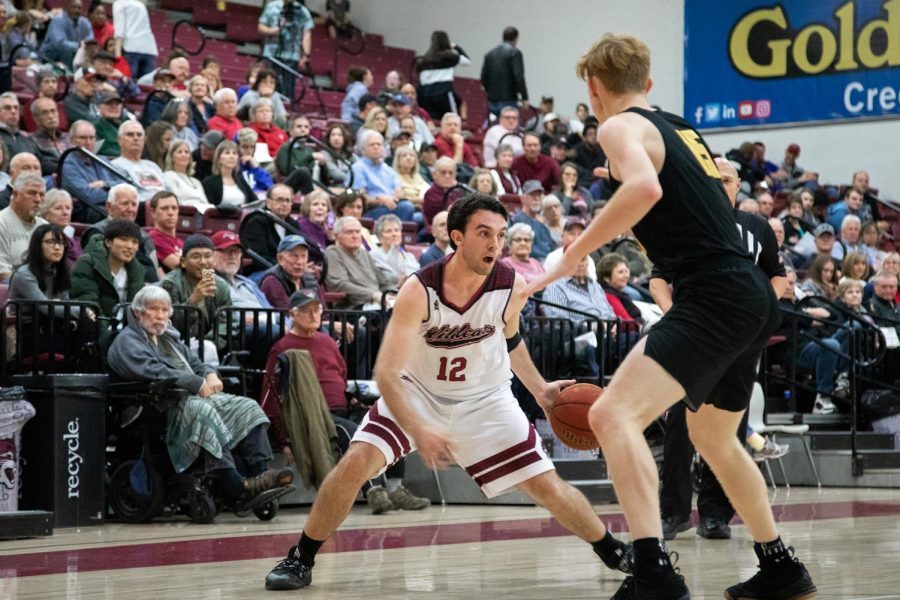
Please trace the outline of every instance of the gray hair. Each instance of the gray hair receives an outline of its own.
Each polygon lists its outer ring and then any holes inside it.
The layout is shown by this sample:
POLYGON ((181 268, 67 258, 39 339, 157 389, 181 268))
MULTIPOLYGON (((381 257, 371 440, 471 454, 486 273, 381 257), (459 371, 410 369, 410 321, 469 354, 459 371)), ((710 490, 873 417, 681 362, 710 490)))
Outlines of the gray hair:
POLYGON ((45 182, 42 176, 29 170, 18 175, 13 183, 12 188, 15 192, 22 192, 27 185, 35 185, 46 186, 45 182))
POLYGON ((446 112, 442 117, 440 123, 441 125, 454 119, 462 121, 461 117, 456 113, 452 112, 446 112))
POLYGON ((117 131, 117 137, 123 136, 126 129, 131 126, 135 126, 142 132, 144 132, 144 127, 139 121, 127 119, 120 125, 117 131))
POLYGON ((542 208, 545 209, 549 206, 554 205, 562 206, 562 204, 558 197, 552 194, 548 194, 543 197, 542 202, 542 208))
POLYGON ((231 88, 223 87, 216 91, 213 97, 214 103, 217 105, 224 100, 226 96, 230 95, 237 99, 237 95, 235 91, 231 88))
POLYGON ((0 95, 0 100, 4 99, 8 99, 15 100, 17 105, 20 106, 20 104, 19 100, 17 96, 14 92, 9 91, 1 94, 0 95))
POLYGON ((90 126, 92 130, 96 131, 94 124, 87 120, 83 119, 80 119, 70 124, 69 130, 70 136, 82 127, 90 126))
POLYGON ((267 106, 271 108, 274 114, 274 103, 268 98, 260 97, 253 105, 250 110, 251 117, 255 118, 257 110, 262 106, 267 106))
POLYGON ((169 293, 162 287, 154 285, 144 287, 136 293, 131 304, 132 310, 136 313, 145 311, 150 303, 163 301, 169 304, 171 315, 172 307, 172 302, 169 293))
POLYGON ((117 199, 119 192, 125 190, 129 190, 133 192, 137 195, 137 191, 135 187, 130 184, 126 183, 120 183, 110 188, 107 198, 107 203, 114 203, 117 199))
POLYGON ((356 149, 357 153, 362 154, 364 150, 373 136, 377 136, 383 142, 385 141, 383 135, 376 130, 363 128, 359 132, 359 136, 356 149))
POLYGON ((56 107, 56 103, 51 98, 41 97, 36 97, 32 102, 30 107, 30 111, 32 115, 35 119, 39 116, 40 111, 38 105, 39 101, 43 100, 47 101, 52 102, 54 107, 56 107))
POLYGON ((500 154, 505 152, 509 152, 514 154, 514 150, 511 144, 503 143, 497 146, 495 150, 495 157, 500 155, 500 154))
POLYGON ((41 208, 41 214, 42 216, 46 214, 58 203, 66 200, 72 203, 72 198, 68 191, 57 188, 55 188, 50 190, 46 193, 44 201, 41 208))
POLYGON ((854 223, 861 226, 861 221, 857 215, 847 214, 843 219, 841 223, 841 230, 849 223, 854 223))
POLYGON ((336 220, 333 226, 333 231, 335 235, 340 234, 346 224, 353 222, 359 223, 359 220, 357 218, 350 216, 343 216, 336 220))
POLYGON ((393 224, 403 227, 400 218, 393 214, 384 214, 375 221, 374 230, 375 235, 380 239, 385 228, 389 225, 393 224))
POLYGON ((447 155, 436 160, 434 164, 435 171, 441 167, 451 167, 456 170, 457 164, 455 160, 447 155))
POLYGON ((500 116, 504 115, 506 113, 514 113, 518 118, 519 114, 519 110, 515 107, 511 106, 507 106, 503 108, 502 108, 499 115, 500 116))
POLYGON ((529 224, 519 222, 512 225, 507 231, 506 242, 508 246, 514 237, 519 233, 523 233, 529 237, 533 242, 534 236, 534 230, 529 224))
POLYGON ((256 144, 259 138, 257 132, 251 128, 246 127, 239 130, 236 135, 238 144, 249 144, 251 143, 256 144))
POLYGON ((33 159, 36 161, 40 160, 33 154, 28 152, 19 152, 10 159, 9 166, 10 171, 17 169, 19 164, 20 164, 29 158, 33 159))

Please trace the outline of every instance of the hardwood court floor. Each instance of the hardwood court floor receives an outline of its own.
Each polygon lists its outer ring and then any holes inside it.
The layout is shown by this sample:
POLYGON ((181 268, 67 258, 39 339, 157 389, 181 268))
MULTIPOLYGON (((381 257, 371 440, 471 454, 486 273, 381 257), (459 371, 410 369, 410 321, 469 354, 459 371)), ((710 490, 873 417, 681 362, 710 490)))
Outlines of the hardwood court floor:
MULTIPOLYGON (((539 507, 439 506, 417 513, 397 512, 375 517, 359 504, 336 537, 322 549, 313 576, 313 586, 297 592, 268 593, 263 590, 263 577, 297 537, 309 509, 287 509, 270 524, 221 514, 213 526, 194 525, 184 519, 134 526, 110 524, 103 527, 59 530, 51 538, 0 542, 0 599, 141 599, 332 598, 349 599, 428 598, 551 599, 609 598, 618 587, 623 575, 603 569, 587 545, 567 533, 539 507)), ((824 489, 795 488, 788 493, 782 488, 773 500, 784 539, 797 548, 819 587, 821 600, 884 600, 900 597, 900 490, 824 489)), ((679 535, 668 547, 681 555, 678 564, 696 598, 721 598, 724 588, 755 572, 755 559, 744 526, 733 524, 733 540, 712 541, 699 538, 693 529, 679 535)), ((597 507, 614 532, 621 532, 625 526, 617 505, 597 507)))

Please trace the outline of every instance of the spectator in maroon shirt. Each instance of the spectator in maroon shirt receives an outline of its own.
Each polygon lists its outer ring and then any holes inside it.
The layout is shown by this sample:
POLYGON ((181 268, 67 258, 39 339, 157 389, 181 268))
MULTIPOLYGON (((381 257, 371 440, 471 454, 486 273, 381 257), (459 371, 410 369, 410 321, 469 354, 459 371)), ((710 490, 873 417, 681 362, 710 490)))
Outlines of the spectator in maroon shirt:
POLYGON ((465 193, 464 189, 460 188, 446 195, 446 191, 457 185, 457 166, 451 157, 442 157, 435 162, 433 173, 433 184, 426 192, 423 200, 422 211, 427 231, 430 231, 431 223, 435 215, 444 210, 448 210, 451 205, 465 193))
POLYGON ((164 272, 168 272, 179 267, 184 242, 177 237, 176 231, 179 214, 179 206, 177 197, 170 191, 159 191, 150 198, 149 205, 153 221, 153 227, 147 231, 156 248, 158 261, 164 272))
POLYGON ((329 335, 321 331, 323 307, 314 290, 301 290, 291 295, 287 308, 292 324, 291 329, 277 342, 270 349, 265 369, 265 376, 260 397, 260 404, 272 423, 270 429, 273 447, 279 448, 291 459, 290 442, 284 422, 279 394, 280 387, 275 367, 279 354, 293 349, 309 351, 329 411, 346 416, 350 408, 345 392, 347 388, 347 367, 337 344, 329 335))
POLYGON ((535 180, 540 181, 543 186, 545 193, 549 193, 553 187, 559 184, 560 178, 560 167, 558 162, 551 157, 541 154, 541 148, 540 137, 536 134, 530 132, 525 134, 523 142, 524 155, 515 158, 512 167, 512 172, 522 181, 535 180))
POLYGON ((440 132, 435 138, 434 143, 440 157, 447 156, 451 158, 458 164, 463 162, 473 167, 480 166, 470 146, 466 144, 461 133, 462 125, 461 117, 454 113, 446 113, 441 120, 440 132))

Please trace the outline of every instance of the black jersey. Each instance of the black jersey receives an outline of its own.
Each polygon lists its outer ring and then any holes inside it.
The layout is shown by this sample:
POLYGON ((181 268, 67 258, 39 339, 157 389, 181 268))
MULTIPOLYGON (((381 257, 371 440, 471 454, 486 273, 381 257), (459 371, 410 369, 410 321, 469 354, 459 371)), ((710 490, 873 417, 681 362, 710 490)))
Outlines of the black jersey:
POLYGON ((783 260, 779 252, 774 232, 766 220, 759 216, 742 211, 734 210, 734 217, 743 246, 749 252, 756 263, 769 279, 778 276, 785 277, 786 273, 783 260))
MULTIPOLYGON (((759 216, 734 209, 734 216, 735 224, 741 240, 742 246, 769 279, 777 276, 786 277, 784 262, 778 250, 778 244, 773 230, 766 220, 759 216)), ((674 280, 671 272, 665 272, 654 264, 651 274, 651 278, 661 278, 670 283, 674 280)))
MULTIPOLYGON (((632 230, 645 248, 650 259, 664 273, 671 273, 675 279, 691 274, 706 265, 725 259, 750 258, 746 248, 742 245, 730 204, 721 182, 721 178, 708 147, 698 132, 679 116, 660 111, 653 111, 632 107, 627 111, 642 115, 660 131, 665 146, 665 161, 658 175, 662 190, 662 197, 632 230)), ((621 184, 611 177, 610 181, 613 191, 621 184)))

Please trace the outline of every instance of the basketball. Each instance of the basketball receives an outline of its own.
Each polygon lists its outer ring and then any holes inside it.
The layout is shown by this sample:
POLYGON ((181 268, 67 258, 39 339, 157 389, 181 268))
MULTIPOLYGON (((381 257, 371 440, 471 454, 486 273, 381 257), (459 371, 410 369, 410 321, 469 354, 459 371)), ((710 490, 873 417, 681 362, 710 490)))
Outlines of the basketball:
POLYGON ((599 443, 596 439, 590 427, 588 420, 588 412, 590 408, 603 392, 603 388, 592 384, 580 383, 565 388, 559 395, 550 412, 550 423, 554 432, 563 443, 571 448, 579 450, 591 450, 599 447, 599 443))

